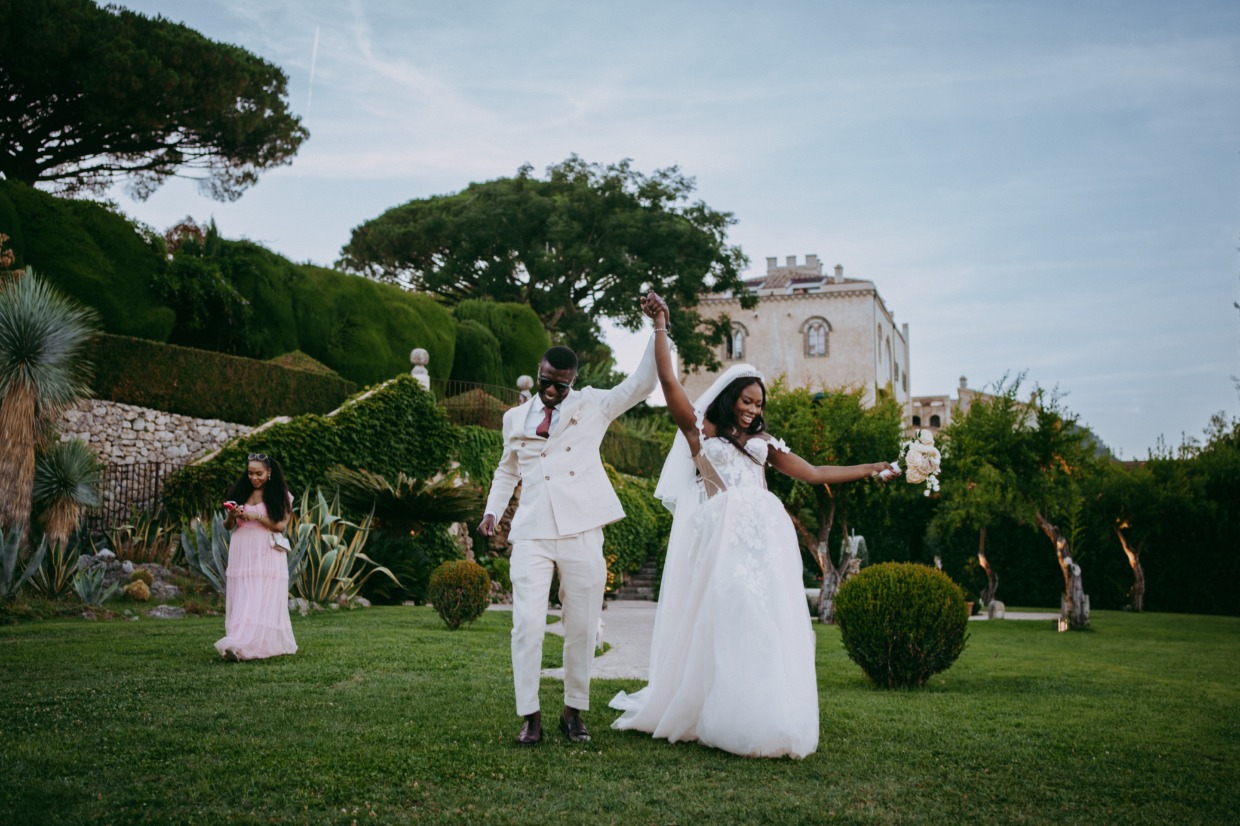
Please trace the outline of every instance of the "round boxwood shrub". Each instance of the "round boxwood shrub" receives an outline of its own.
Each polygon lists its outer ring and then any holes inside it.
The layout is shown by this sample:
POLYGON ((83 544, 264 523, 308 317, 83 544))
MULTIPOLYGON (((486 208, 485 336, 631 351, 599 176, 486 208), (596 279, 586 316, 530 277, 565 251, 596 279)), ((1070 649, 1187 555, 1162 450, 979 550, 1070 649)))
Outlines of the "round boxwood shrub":
POLYGON ((464 560, 453 560, 442 563, 431 574, 428 591, 429 599, 450 630, 455 630, 478 619, 485 611, 489 604, 490 578, 486 570, 475 562, 464 560))
POLYGON ((130 582, 142 581, 149 587, 153 585, 153 576, 150 571, 144 568, 135 568, 130 575, 130 582))
POLYGON ((835 616, 841 631, 842 642, 849 656, 876 685, 889 688, 904 688, 924 685, 930 676, 949 668, 964 649, 967 638, 967 611, 963 592, 947 575, 931 567, 909 563, 886 563, 868 567, 845 582, 835 596, 835 616))

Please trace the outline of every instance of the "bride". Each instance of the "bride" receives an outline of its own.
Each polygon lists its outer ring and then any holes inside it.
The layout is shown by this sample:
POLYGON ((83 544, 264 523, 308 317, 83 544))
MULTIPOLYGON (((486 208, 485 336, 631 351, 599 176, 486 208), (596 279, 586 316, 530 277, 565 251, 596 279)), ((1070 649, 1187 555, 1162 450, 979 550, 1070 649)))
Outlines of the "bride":
POLYGON ((618 729, 637 729, 672 742, 694 741, 744 756, 803 758, 816 750, 819 733, 814 637, 803 587, 801 558, 794 529, 780 501, 765 488, 765 465, 810 484, 833 484, 900 472, 887 461, 847 467, 811 465, 764 431, 765 387, 761 373, 748 364, 733 365, 693 404, 675 374, 668 341, 666 304, 653 293, 641 301, 655 310, 656 362, 669 413, 680 428, 654 494, 674 513, 655 622, 648 685, 631 696, 621 691, 609 705, 624 712, 612 725, 618 729))

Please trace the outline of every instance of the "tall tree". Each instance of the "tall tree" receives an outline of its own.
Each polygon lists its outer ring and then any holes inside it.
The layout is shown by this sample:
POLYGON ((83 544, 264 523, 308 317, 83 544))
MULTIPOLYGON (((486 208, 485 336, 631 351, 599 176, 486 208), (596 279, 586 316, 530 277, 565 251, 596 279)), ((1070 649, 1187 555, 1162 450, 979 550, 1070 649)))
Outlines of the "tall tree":
POLYGON ((125 180, 134 198, 145 199, 170 176, 196 171, 201 190, 219 200, 233 200, 256 181, 261 171, 288 163, 309 134, 287 107, 287 77, 279 68, 238 47, 211 41, 191 29, 161 17, 150 18, 115 6, 100 7, 92 0, 0 0, 0 176, 29 184, 46 183, 65 194, 103 191, 116 180, 125 180))
MULTIPOLYGON (((602 359, 599 321, 605 318, 635 330, 644 318, 632 297, 652 287, 668 299, 679 354, 686 364, 718 367, 711 344, 721 341, 729 326, 727 320, 704 322, 694 309, 702 292, 745 291, 740 273, 747 261, 740 249, 727 244, 726 233, 735 218, 691 199, 696 182, 673 167, 643 176, 626 161, 606 166, 588 163, 575 155, 548 169, 545 180, 534 177, 532 167, 522 166, 515 177, 472 184, 460 193, 415 200, 391 209, 355 228, 338 264, 347 269, 437 295, 452 304, 471 297, 528 304, 536 311, 552 338, 572 346, 592 361, 602 359)), ((753 307, 757 297, 745 293, 741 306, 753 307)))
MULTIPOLYGON (((884 393, 873 407, 864 406, 864 390, 817 392, 807 388, 789 388, 779 379, 770 386, 765 414, 773 435, 784 439, 791 450, 812 464, 853 465, 898 455, 902 416, 900 406, 884 393)), ((886 493, 871 483, 829 486, 813 486, 774 474, 771 479, 772 488, 780 495, 805 545, 821 569, 823 577, 819 601, 819 621, 832 622, 835 592, 856 566, 849 531, 850 509, 866 498, 886 493), (830 554, 830 545, 838 521, 841 552, 838 563, 830 554)))
POLYGON ((86 394, 89 366, 83 357, 86 345, 96 329, 97 316, 64 296, 28 269, 22 277, 0 287, 0 529, 14 528, 24 531, 29 525, 35 472, 35 450, 42 432, 40 425, 53 412, 86 394))

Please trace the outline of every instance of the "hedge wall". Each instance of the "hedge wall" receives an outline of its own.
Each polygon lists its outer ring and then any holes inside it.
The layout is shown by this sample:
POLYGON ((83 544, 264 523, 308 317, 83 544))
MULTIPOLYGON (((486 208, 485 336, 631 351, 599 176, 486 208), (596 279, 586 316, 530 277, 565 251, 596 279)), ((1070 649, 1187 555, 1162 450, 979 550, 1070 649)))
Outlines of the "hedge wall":
POLYGON ((247 453, 260 452, 275 457, 283 467, 291 489, 296 492, 322 483, 326 469, 337 463, 368 470, 393 478, 400 472, 426 479, 445 469, 461 438, 459 429, 451 425, 430 395, 411 376, 402 376, 352 398, 332 417, 308 414, 269 427, 232 442, 207 461, 182 468, 170 477, 165 487, 164 502, 170 513, 179 518, 217 507, 228 487, 245 471, 247 453))
POLYGON ((501 362, 499 380, 492 383, 512 388, 520 375, 534 376, 543 354, 551 345, 550 339, 537 314, 528 305, 512 303, 499 303, 482 299, 468 299, 457 304, 452 311, 458 321, 474 321, 489 330, 499 342, 501 362))
POLYGON ((357 386, 335 375, 309 371, 202 350, 196 350, 142 339, 104 334, 96 337, 89 351, 95 366, 93 397, 191 416, 256 425, 278 416, 331 412, 355 391, 357 386))
POLYGON ((486 327, 475 321, 458 319, 456 327, 455 356, 451 371, 451 379, 455 381, 470 382, 492 385, 504 386, 505 382, 501 354, 501 344, 494 334, 486 327))
POLYGON ((68 295, 99 311, 104 331, 165 341, 174 327, 175 315, 152 289, 153 281, 165 266, 162 241, 147 238, 126 219, 96 202, 60 199, 19 183, 0 179, 0 233, 10 235, 9 247, 16 253, 16 267, 29 266, 68 295))
POLYGON ((655 481, 627 476, 607 464, 608 475, 625 511, 625 518, 604 527, 604 555, 617 557, 608 568, 614 573, 636 572, 646 559, 658 556, 663 551, 670 533, 672 515, 653 496, 655 481))

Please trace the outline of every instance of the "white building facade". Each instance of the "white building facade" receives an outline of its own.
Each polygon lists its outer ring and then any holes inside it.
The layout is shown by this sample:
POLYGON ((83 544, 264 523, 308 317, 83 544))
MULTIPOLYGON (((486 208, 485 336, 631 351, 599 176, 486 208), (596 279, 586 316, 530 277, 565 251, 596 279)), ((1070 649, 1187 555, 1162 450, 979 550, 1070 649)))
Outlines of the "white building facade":
MULTIPOLYGON (((727 314, 732 324, 731 334, 718 353, 724 368, 738 362, 752 363, 772 379, 782 375, 789 386, 817 389, 862 388, 867 404, 873 404, 879 390, 887 390, 905 411, 906 426, 911 420, 909 335, 907 323, 899 326, 872 281, 844 277, 842 265, 825 275, 817 255, 807 255, 803 265, 790 255, 781 267, 775 258, 767 258, 766 275, 746 281, 748 289, 760 297, 756 308, 744 311, 733 294, 703 296, 697 311, 710 320, 727 314)), ((695 372, 682 377, 690 398, 695 398, 712 383, 717 373, 695 372)))

